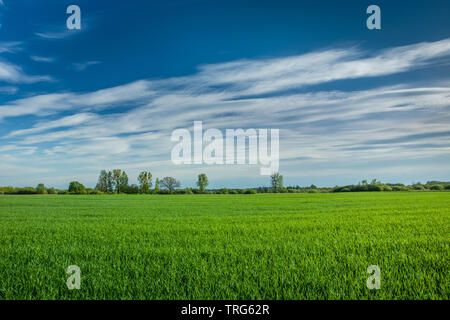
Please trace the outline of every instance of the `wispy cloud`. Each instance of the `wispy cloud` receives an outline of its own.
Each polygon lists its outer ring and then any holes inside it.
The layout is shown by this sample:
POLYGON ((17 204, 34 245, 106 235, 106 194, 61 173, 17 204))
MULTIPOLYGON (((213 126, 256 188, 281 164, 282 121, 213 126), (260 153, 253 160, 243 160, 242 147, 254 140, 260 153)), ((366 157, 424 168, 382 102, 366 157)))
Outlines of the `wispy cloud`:
POLYGON ((33 61, 40 62, 50 63, 55 61, 55 59, 50 57, 34 56, 30 56, 30 57, 33 61))
POLYGON ((41 38, 49 40, 52 40, 65 38, 75 33, 72 33, 67 30, 68 31, 54 32, 36 32, 35 35, 41 38))
POLYGON ((41 76, 28 75, 18 66, 13 64, 6 61, 0 61, 0 81, 3 81, 13 83, 31 83, 43 81, 49 81, 53 79, 49 76, 45 75, 41 76))
POLYGON ((73 63, 71 66, 71 68, 77 71, 83 71, 89 67, 94 65, 102 63, 99 61, 87 61, 89 62, 77 63, 73 63))
POLYGON ((22 44, 22 42, 15 41, 13 42, 0 42, 0 53, 2 53, 6 52, 11 53, 22 50, 21 46, 22 44))
POLYGON ((11 86, 2 86, 4 87, 0 87, 0 94, 13 94, 17 93, 18 89, 17 87, 11 86))
MULTIPOLYGON (((348 48, 326 50, 291 57, 249 60, 201 66, 196 74, 183 77, 154 80, 141 80, 115 87, 84 93, 67 92, 39 95, 11 101, 0 106, 0 119, 7 123, 15 117, 34 115, 36 122, 31 127, 9 131, 3 138, 5 145, 35 148, 33 156, 36 161, 44 159, 48 165, 66 165, 79 168, 86 166, 94 170, 102 166, 122 165, 126 168, 133 168, 146 163, 156 165, 162 170, 175 170, 170 163, 170 133, 175 128, 192 126, 193 120, 203 120, 205 128, 280 128, 281 167, 297 176, 299 163, 307 167, 313 164, 330 168, 336 164, 396 161, 403 159, 449 156, 448 125, 450 118, 450 91, 447 79, 436 79, 425 86, 412 82, 361 90, 318 90, 315 85, 329 82, 390 75, 435 65, 440 62, 439 58, 450 56, 450 39, 417 44, 371 52, 348 48), (302 93, 290 90, 303 88, 302 93)), ((219 168, 216 173, 230 176, 232 168, 219 168)))

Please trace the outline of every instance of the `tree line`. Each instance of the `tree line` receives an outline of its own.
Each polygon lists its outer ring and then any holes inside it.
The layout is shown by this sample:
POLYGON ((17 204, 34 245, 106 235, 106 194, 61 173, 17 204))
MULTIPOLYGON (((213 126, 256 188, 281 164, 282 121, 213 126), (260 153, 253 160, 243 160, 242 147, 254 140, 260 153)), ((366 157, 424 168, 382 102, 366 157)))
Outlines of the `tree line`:
POLYGON ((264 187, 240 189, 230 189, 226 188, 214 189, 207 189, 209 182, 207 175, 203 173, 198 175, 196 183, 197 188, 187 188, 181 189, 181 183, 176 178, 168 176, 161 178, 156 178, 153 185, 153 174, 149 171, 144 171, 140 172, 137 178, 137 184, 129 184, 129 178, 126 172, 121 169, 114 169, 110 171, 101 170, 95 188, 87 188, 81 183, 77 181, 71 181, 67 190, 59 190, 52 187, 48 189, 42 182, 35 187, 14 188, 10 186, 8 187, 0 187, 0 194, 115 194, 220 194, 245 194, 268 193, 319 193, 342 192, 387 191, 431 191, 450 190, 450 182, 430 181, 424 184, 417 182, 410 185, 383 183, 374 178, 370 183, 365 179, 355 185, 351 185, 319 188, 314 185, 305 187, 295 186, 283 187, 283 176, 278 172, 273 173, 270 177, 270 187, 264 187))

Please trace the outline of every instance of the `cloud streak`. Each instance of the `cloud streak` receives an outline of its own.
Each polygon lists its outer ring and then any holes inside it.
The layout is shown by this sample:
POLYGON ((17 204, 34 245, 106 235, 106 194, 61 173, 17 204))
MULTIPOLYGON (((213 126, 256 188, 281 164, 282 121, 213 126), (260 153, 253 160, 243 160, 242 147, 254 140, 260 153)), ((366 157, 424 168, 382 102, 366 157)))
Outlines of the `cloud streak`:
MULTIPOLYGON (((80 93, 70 92, 41 94, 0 104, 0 120, 6 125, 24 116, 31 116, 36 120, 31 127, 10 130, 1 139, 4 145, 31 149, 33 160, 45 162, 57 172, 64 165, 74 168, 87 167, 94 172, 103 166, 120 166, 135 168, 142 164, 152 164, 163 170, 182 172, 183 168, 174 168, 169 161, 171 148, 170 135, 175 128, 190 128, 195 120, 202 120, 206 128, 280 128, 281 169, 289 170, 292 175, 298 175, 299 164, 307 166, 311 164, 333 166, 334 162, 359 164, 371 162, 378 163, 414 158, 449 157, 448 126, 450 119, 450 92, 448 79, 437 79, 425 87, 414 82, 357 90, 319 90, 316 85, 343 80, 357 81, 362 78, 387 76, 437 65, 450 55, 450 38, 435 42, 427 42, 372 52, 351 48, 330 49, 289 57, 238 61, 200 66, 197 73, 188 76, 153 80, 144 79, 115 87, 80 93)), ((235 168, 222 167, 213 172, 223 177, 232 176, 235 168)), ((9 155, 24 151, 12 148, 0 151, 9 155)), ((256 169, 247 171, 248 176, 258 173, 256 169)), ((190 172, 191 167, 187 167, 184 172, 190 172)))

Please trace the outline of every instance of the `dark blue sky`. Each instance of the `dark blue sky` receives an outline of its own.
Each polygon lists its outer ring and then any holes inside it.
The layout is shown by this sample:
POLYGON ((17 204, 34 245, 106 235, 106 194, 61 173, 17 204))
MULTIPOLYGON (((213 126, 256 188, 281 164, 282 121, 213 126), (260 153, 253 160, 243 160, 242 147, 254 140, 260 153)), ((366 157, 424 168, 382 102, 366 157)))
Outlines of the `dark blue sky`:
POLYGON ((120 166, 135 176, 140 169, 151 169, 158 175, 178 175, 185 186, 193 185, 195 173, 207 171, 214 186, 237 186, 266 184, 257 167, 247 166, 179 167, 170 163, 171 142, 157 143, 169 139, 173 129, 201 120, 209 127, 226 128, 280 128, 280 168, 288 184, 307 184, 328 185, 350 183, 370 177, 406 182, 430 179, 450 179, 448 134, 445 128, 449 118, 449 61, 448 40, 450 36, 450 1, 134 1, 49 1, 3 0, 0 9, 0 157, 4 164, 0 172, 0 185, 10 184, 23 185, 43 182, 63 187, 72 177, 88 184, 95 183, 97 170, 120 166), (66 7, 76 3, 81 9, 81 30, 66 30, 66 7), (373 3, 381 8, 381 30, 367 30, 365 9, 373 3), (226 66, 226 73, 216 72, 215 65, 238 61, 238 68, 226 66), (325 56, 309 65, 304 56, 325 56), (252 75, 248 81, 238 79, 240 73, 252 75), (277 81, 280 86, 270 90, 266 87, 277 81), (183 97, 177 105, 172 105, 174 97, 183 97), (232 115, 222 120, 220 115, 232 115))

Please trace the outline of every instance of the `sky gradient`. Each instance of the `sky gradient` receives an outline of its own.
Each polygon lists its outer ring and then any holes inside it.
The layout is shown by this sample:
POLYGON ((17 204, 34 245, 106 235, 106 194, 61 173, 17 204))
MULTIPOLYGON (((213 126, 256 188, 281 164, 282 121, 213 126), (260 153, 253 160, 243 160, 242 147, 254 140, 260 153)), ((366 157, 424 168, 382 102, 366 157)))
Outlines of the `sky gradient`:
POLYGON ((38 182, 64 189, 74 179, 90 187, 95 186, 100 169, 126 169, 133 184, 140 170, 150 170, 154 177, 173 176, 181 180, 182 187, 194 186, 197 174, 205 172, 213 187, 253 187, 270 184, 268 177, 260 176, 259 165, 174 165, 170 158, 172 148, 176 143, 170 141, 172 131, 179 128, 192 129, 194 121, 202 121, 204 129, 271 128, 280 129, 280 171, 284 176, 285 185, 309 185, 328 186, 350 184, 365 179, 407 183, 431 180, 450 180, 450 25, 448 1, 307 1, 105 1, 52 1, 0 0, 0 185, 35 186, 38 182), (81 30, 68 30, 66 9, 71 3, 81 7, 81 30), (371 3, 381 7, 381 30, 368 30, 366 9, 371 3))

